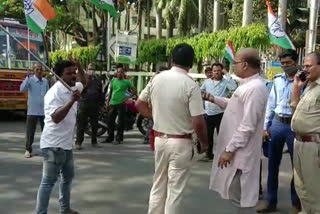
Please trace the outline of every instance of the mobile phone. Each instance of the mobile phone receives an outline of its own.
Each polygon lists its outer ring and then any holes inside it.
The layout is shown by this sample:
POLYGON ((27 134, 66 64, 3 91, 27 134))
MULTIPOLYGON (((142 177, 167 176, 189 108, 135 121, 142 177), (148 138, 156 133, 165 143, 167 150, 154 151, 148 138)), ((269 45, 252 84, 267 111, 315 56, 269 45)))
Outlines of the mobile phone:
POLYGON ((305 72, 301 72, 299 75, 299 77, 302 82, 306 81, 306 76, 305 72))

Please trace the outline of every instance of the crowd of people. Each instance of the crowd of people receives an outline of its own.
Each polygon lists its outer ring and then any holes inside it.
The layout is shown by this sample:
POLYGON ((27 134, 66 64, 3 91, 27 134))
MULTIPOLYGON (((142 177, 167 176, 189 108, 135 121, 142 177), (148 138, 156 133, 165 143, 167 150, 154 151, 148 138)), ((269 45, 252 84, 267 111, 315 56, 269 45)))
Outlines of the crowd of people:
MULTIPOLYGON (((229 200, 235 214, 271 213, 277 210, 278 175, 285 142, 290 156, 294 174, 291 183, 292 213, 309 214, 320 214, 320 186, 317 182, 320 174, 320 92, 320 55, 316 53, 307 54, 301 70, 297 64, 298 56, 294 50, 285 50, 279 57, 284 72, 275 76, 273 83, 263 78, 261 71, 261 61, 257 50, 250 48, 240 49, 233 61, 233 68, 238 81, 225 74, 222 63, 213 63, 211 67, 206 69, 207 78, 200 86, 187 74, 194 64, 194 49, 185 43, 176 45, 172 52, 172 67, 155 75, 140 94, 136 106, 141 114, 153 120, 152 131, 154 138, 155 171, 149 201, 148 214, 176 214, 183 213, 181 201, 190 176, 191 167, 194 161, 194 139, 196 135, 196 153, 206 153, 202 161, 213 161, 209 189, 218 192, 223 199, 229 200), (261 192, 261 149, 268 158, 267 197, 267 204, 256 208, 261 192)), ((50 195, 55 182, 60 176, 60 213, 65 214, 75 214, 80 213, 70 208, 71 185, 74 174, 73 149, 73 133, 77 123, 77 136, 75 142, 75 149, 83 149, 84 132, 89 118, 92 129, 91 142, 93 147, 98 147, 97 137, 98 113, 105 100, 102 83, 96 76, 92 64, 85 73, 77 60, 59 61, 55 66, 54 71, 61 79, 50 88, 47 80, 43 77, 41 65, 37 64, 33 68, 34 76, 28 75, 21 86, 21 91, 28 91, 28 112, 26 130, 26 158, 32 157, 32 145, 38 119, 43 130, 40 140, 40 146, 43 157, 43 172, 37 199, 36 214, 47 214, 50 195)), ((111 90, 107 106, 109 114, 107 143, 119 144, 123 142, 125 101, 136 95, 135 87, 126 78, 123 66, 118 66, 115 78, 110 83, 111 90), (118 125, 115 127, 115 120, 118 115, 118 125)))

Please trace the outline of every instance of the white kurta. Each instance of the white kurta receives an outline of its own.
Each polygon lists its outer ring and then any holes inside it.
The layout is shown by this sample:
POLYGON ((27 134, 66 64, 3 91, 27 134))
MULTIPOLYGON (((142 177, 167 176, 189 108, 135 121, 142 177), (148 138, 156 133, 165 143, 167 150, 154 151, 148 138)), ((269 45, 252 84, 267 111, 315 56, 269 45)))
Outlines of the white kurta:
POLYGON ((229 187, 237 170, 242 170, 241 181, 241 207, 251 207, 255 206, 258 200, 259 193, 259 176, 261 152, 263 128, 264 118, 268 95, 267 90, 262 78, 257 74, 248 78, 241 80, 240 85, 234 93, 230 100, 223 98, 215 98, 216 102, 222 106, 227 106, 220 126, 220 131, 218 137, 216 149, 216 155, 213 162, 210 184, 210 189, 216 191, 225 199, 229 199, 229 187), (218 168, 218 161, 221 154, 227 149, 229 151, 234 151, 234 156, 230 165, 226 168, 218 168))

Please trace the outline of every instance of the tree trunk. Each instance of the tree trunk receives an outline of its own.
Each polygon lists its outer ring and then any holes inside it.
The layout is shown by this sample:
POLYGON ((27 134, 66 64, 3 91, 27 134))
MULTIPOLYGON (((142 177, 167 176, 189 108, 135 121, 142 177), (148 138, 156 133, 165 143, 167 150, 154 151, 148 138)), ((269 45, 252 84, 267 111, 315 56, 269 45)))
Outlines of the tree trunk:
POLYGON ((156 33, 156 37, 157 39, 161 39, 162 35, 162 9, 157 9, 156 12, 156 29, 157 29, 156 33))
POLYGON ((287 14, 287 0, 279 0, 278 16, 282 27, 284 31, 286 30, 287 14))
POLYGON ((96 46, 98 43, 99 37, 98 26, 96 18, 96 8, 93 4, 92 16, 93 26, 93 44, 96 46))
POLYGON ((147 23, 147 39, 150 39, 150 12, 151 10, 150 5, 150 1, 152 0, 147 0, 147 7, 146 11, 147 21, 146 19, 147 23))
POLYGON ((143 12, 141 7, 141 3, 139 3, 138 8, 138 21, 137 19, 138 25, 138 41, 139 41, 141 40, 143 31, 142 30, 142 22, 143 24, 142 20, 143 12))
POLYGON ((117 29, 120 30, 121 30, 121 13, 119 13, 119 15, 117 19, 117 29))
POLYGON ((214 0, 214 6, 213 23, 213 32, 215 32, 219 30, 220 28, 221 30, 221 4, 219 0, 214 0))
POLYGON ((319 0, 310 0, 310 11, 309 24, 308 37, 307 35, 308 40, 307 42, 306 53, 310 53, 316 50, 315 49, 315 48, 317 33, 318 15, 319 11, 319 0))
POLYGON ((244 0, 243 11, 243 16, 242 25, 243 27, 248 25, 252 23, 253 11, 253 0, 244 0))
POLYGON ((167 23, 167 33, 166 38, 168 39, 172 37, 173 37, 174 23, 174 17, 171 16, 173 15, 169 15, 168 19, 166 25, 167 23))
POLYGON ((199 0, 199 5, 198 9, 199 9, 198 26, 198 31, 200 34, 203 30, 204 22, 203 24, 204 20, 204 8, 205 0, 199 0))

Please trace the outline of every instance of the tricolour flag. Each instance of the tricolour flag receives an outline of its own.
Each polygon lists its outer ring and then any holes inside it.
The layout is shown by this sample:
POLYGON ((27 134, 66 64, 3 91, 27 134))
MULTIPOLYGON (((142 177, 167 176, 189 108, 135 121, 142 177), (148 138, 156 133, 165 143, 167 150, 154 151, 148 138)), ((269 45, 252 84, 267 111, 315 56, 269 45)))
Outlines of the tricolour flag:
POLYGON ((39 34, 42 33, 45 28, 47 24, 47 21, 52 19, 56 17, 56 14, 54 9, 50 4, 48 0, 24 0, 24 6, 26 18, 29 29, 35 33, 39 34))
POLYGON ((235 53, 236 55, 235 49, 234 49, 232 41, 229 40, 227 43, 227 46, 225 51, 224 56, 230 63, 233 63, 234 57, 235 59, 235 53))
POLYGON ((90 1, 94 4, 100 9, 108 11, 112 17, 116 18, 118 14, 117 15, 117 11, 116 8, 115 8, 112 0, 92 0, 90 1))
POLYGON ((274 13, 271 6, 269 2, 267 0, 268 14, 268 23, 269 35, 271 42, 272 43, 277 45, 285 49, 295 49, 295 47, 286 33, 283 29, 279 20, 274 13))

